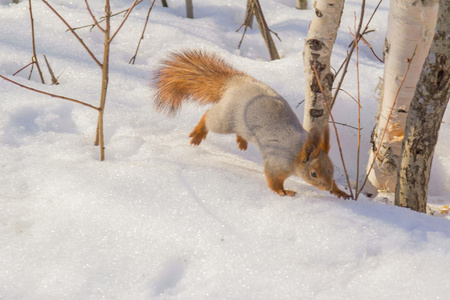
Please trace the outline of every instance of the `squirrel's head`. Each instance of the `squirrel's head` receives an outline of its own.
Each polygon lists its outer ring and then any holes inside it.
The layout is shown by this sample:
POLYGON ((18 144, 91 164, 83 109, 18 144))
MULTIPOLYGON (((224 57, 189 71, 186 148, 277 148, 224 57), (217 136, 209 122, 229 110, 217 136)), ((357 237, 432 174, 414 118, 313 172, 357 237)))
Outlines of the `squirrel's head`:
POLYGON ((306 141, 301 150, 297 159, 296 170, 296 174, 304 179, 308 183, 322 190, 330 191, 333 186, 334 168, 333 164, 328 155, 330 147, 329 142, 329 130, 327 125, 325 130, 321 132, 316 129, 311 130, 306 141))

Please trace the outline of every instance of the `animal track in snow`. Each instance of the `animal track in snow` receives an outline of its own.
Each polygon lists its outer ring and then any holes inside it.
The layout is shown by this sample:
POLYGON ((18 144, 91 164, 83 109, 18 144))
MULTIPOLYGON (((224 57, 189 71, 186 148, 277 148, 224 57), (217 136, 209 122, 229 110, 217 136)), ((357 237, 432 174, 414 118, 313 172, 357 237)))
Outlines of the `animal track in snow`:
POLYGON ((156 296, 168 293, 177 286, 179 282, 183 279, 185 272, 185 261, 179 258, 172 258, 163 265, 162 269, 159 273, 158 277, 155 281, 155 286, 154 295, 156 296))

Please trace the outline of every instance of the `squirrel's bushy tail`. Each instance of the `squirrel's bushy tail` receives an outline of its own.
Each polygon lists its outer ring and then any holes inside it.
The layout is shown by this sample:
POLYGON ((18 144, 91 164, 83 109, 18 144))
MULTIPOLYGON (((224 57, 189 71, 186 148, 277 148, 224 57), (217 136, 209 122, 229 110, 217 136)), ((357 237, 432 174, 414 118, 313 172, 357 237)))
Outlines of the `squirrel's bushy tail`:
POLYGON ((218 101, 221 97, 224 91, 225 85, 230 78, 235 75, 244 74, 225 63, 223 59, 211 54, 207 54, 201 51, 188 51, 179 53, 172 53, 168 59, 162 63, 154 78, 154 83, 157 91, 155 101, 156 110, 171 114, 175 114, 181 106, 182 101, 191 98, 202 104, 212 103, 218 101))

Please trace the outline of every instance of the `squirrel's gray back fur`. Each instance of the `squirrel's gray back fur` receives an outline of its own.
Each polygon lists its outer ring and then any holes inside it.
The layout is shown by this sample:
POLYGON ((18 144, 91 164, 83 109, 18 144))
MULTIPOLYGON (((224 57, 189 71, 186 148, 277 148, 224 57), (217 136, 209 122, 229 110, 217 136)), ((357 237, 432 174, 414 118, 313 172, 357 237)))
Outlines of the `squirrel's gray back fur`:
POLYGON ((226 85, 224 94, 219 101, 215 103, 208 113, 206 120, 206 127, 213 132, 226 134, 235 133, 257 146, 261 153, 266 169, 271 170, 283 170, 291 172, 302 146, 306 140, 307 134, 289 104, 277 93, 267 85, 247 75, 240 75, 232 77, 226 85))

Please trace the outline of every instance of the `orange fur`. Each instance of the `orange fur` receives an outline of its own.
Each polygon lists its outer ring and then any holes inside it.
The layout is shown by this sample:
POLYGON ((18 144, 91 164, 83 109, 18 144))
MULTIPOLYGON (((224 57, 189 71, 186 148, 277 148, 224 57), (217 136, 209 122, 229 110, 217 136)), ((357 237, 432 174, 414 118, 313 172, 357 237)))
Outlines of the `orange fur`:
POLYGON ((157 91, 155 102, 156 109, 174 115, 181 106, 182 101, 192 97, 202 104, 206 104, 215 102, 219 100, 223 94, 225 85, 232 76, 244 73, 238 71, 227 64, 220 58, 214 55, 205 53, 201 51, 188 51, 181 53, 172 53, 169 59, 164 62, 161 67, 156 73, 154 80, 157 91))
POLYGON ((330 135, 329 130, 329 126, 327 125, 326 124, 324 130, 320 143, 319 148, 323 150, 324 152, 328 154, 330 149, 330 144, 329 137, 330 135))
POLYGON ((291 174, 280 172, 276 174, 271 174, 266 169, 265 173, 269 188, 276 192, 278 194, 282 196, 288 195, 289 196, 294 196, 296 193, 293 191, 284 189, 284 182, 291 174))
POLYGON ((245 151, 247 148, 248 144, 247 140, 246 140, 242 137, 236 134, 236 141, 238 144, 239 149, 243 151, 245 151))
POLYGON ((307 139, 302 148, 300 152, 298 157, 298 161, 303 162, 308 161, 310 157, 317 157, 320 150, 328 154, 330 149, 329 134, 329 128, 327 125, 322 133, 318 128, 313 128, 310 132, 307 139))
POLYGON ((191 139, 190 143, 197 146, 200 144, 203 139, 205 139, 208 132, 208 131, 205 124, 206 120, 207 112, 206 112, 201 119, 198 124, 190 134, 189 136, 191 139))

